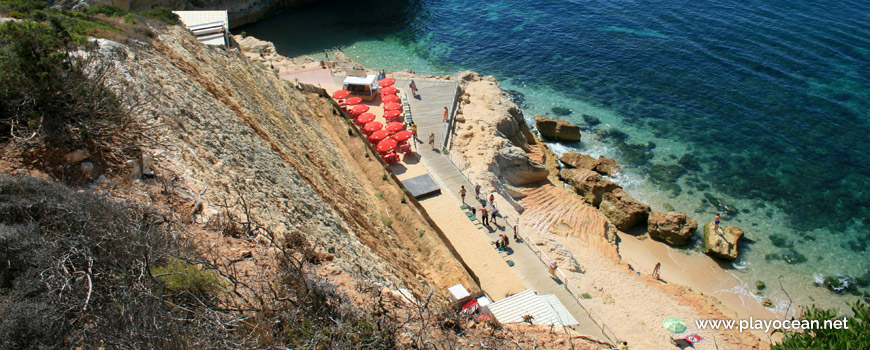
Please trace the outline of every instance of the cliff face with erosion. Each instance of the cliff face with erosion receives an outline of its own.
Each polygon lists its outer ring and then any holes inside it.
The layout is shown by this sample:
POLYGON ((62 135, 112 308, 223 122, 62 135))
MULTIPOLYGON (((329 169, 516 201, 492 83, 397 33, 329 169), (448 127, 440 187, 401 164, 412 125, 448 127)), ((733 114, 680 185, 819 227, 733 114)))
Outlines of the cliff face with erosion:
POLYGON ((460 83, 461 95, 459 99, 459 109, 455 118, 455 133, 450 150, 460 155, 462 166, 468 169, 470 176, 490 189, 506 186, 507 191, 518 195, 521 191, 515 187, 545 180, 550 172, 541 164, 533 161, 528 155, 536 141, 524 121, 522 111, 502 93, 496 80, 493 76, 483 76, 473 72, 458 72, 456 78, 460 83))
POLYGON ((317 0, 246 0, 240 1, 218 0, 183 0, 179 1, 167 0, 70 0, 59 2, 62 7, 78 9, 82 7, 103 5, 105 4, 117 6, 124 9, 138 11, 160 6, 180 10, 227 10, 231 28, 258 21, 283 8, 297 7, 312 3, 317 0))
MULTIPOLYGON (((192 202, 202 203, 204 208, 196 220, 204 222, 214 219, 228 202, 238 218, 250 216, 280 236, 299 232, 320 251, 334 255, 335 268, 389 286, 416 284, 420 276, 434 273, 422 262, 444 252, 433 246, 431 256, 411 251, 401 245, 400 238, 384 221, 390 214, 378 208, 376 196, 335 143, 318 122, 318 118, 337 118, 321 110, 315 110, 307 97, 266 68, 251 62, 241 54, 204 46, 196 42, 183 28, 169 27, 151 44, 123 45, 107 41, 100 41, 102 50, 119 52, 114 80, 126 80, 133 86, 122 93, 128 99, 148 102, 134 110, 141 121, 152 126, 156 139, 151 153, 157 178, 171 179, 171 187, 192 202)), ((441 273, 470 285, 470 280, 458 264, 441 256, 446 262, 441 273)), ((254 259, 270 259, 268 253, 254 259)))

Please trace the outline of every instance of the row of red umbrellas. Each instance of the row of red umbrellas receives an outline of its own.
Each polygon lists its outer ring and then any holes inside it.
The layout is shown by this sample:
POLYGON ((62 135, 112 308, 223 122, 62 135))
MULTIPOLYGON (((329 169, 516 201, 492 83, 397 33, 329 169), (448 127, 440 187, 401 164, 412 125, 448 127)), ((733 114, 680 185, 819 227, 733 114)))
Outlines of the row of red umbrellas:
POLYGON ((371 134, 380 131, 386 131, 392 134, 397 133, 405 129, 405 124, 398 122, 388 122, 384 130, 380 130, 385 126, 381 123, 376 121, 370 121, 364 124, 363 129, 366 133, 371 134))

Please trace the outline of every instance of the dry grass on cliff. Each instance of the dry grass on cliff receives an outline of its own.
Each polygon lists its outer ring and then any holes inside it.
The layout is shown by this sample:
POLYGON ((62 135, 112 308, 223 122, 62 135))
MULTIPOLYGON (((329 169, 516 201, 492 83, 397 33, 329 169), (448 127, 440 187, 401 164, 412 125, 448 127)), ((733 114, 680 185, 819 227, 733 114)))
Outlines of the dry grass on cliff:
POLYGON ((392 224, 359 238, 382 256, 395 261, 414 273, 407 282, 411 285, 418 285, 421 280, 440 288, 440 294, 449 286, 459 283, 469 286, 477 285, 469 275, 445 247, 448 243, 441 240, 432 228, 408 201, 406 193, 389 178, 386 168, 370 154, 365 141, 359 136, 349 134, 349 127, 330 102, 315 95, 307 95, 309 104, 314 108, 319 117, 317 121, 330 134, 338 148, 348 160, 353 160, 351 165, 367 190, 375 211, 388 220, 392 224))

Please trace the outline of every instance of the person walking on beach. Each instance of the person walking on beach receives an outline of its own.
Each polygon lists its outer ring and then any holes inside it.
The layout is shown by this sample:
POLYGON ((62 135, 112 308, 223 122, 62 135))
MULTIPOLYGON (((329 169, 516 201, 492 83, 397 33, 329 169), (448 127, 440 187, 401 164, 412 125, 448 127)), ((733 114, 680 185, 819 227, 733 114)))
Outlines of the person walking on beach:
POLYGON ((418 137, 418 128, 415 122, 412 122, 411 125, 413 137, 416 142, 421 142, 418 137))
POLYGON ((432 150, 435 150, 435 137, 434 133, 431 133, 429 137, 429 143, 430 145, 432 150))
POLYGON ((483 207, 479 210, 481 211, 482 219, 482 224, 486 226, 490 225, 489 224, 488 220, 488 216, 487 209, 484 207, 483 207))
POLYGON ((464 186, 464 184, 459 191, 463 205, 467 204, 465 202, 466 190, 464 186))
POLYGON ((660 278, 659 274, 660 270, 661 264, 660 262, 657 262, 653 269, 652 276, 655 280, 659 280, 660 278))
POLYGON ((514 236, 514 240, 517 241, 519 241, 518 232, 518 225, 515 224, 513 227, 514 236))
POLYGON ((415 80, 411 80, 409 84, 409 87, 411 91, 413 96, 418 96, 417 89, 417 87, 414 81, 415 80))
POLYGON ((443 120, 443 122, 447 122, 448 116, 448 108, 446 107, 444 107, 443 120))
POLYGON ((491 193, 489 197, 489 205, 490 207, 493 206, 495 197, 494 198, 494 194, 491 193))
POLYGON ((491 206, 491 212, 490 210, 491 215, 491 219, 493 223, 493 224, 497 224, 496 221, 496 216, 498 215, 498 211, 497 207, 493 206, 491 206))
POLYGON ((481 187, 478 183, 475 187, 475 199, 478 200, 480 199, 480 193, 481 187))

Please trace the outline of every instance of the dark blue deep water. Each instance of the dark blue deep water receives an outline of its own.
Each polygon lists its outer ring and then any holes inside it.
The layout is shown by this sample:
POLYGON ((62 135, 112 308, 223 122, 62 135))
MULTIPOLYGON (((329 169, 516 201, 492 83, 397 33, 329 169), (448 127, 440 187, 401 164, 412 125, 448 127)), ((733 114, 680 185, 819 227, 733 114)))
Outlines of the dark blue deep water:
POLYGON ((512 90, 528 117, 544 113, 586 127, 582 143, 553 146, 558 150, 573 149, 614 157, 625 167, 626 177, 618 180, 658 210, 673 207, 705 223, 718 211, 725 212, 725 223, 741 226, 752 240, 736 266, 745 280, 787 278, 802 295, 860 295, 866 287, 836 294, 811 284, 828 276, 838 276, 856 286, 864 282, 856 277, 870 278, 870 98, 870 2, 858 0, 810 1, 747 0, 571 1, 414 1, 336 2, 290 11, 237 30, 274 42, 281 53, 291 57, 309 55, 320 61, 323 49, 341 45, 350 57, 371 68, 393 70, 409 68, 422 73, 450 73, 467 69, 498 77, 504 90, 512 90), (553 107, 569 108, 568 115, 553 107))

